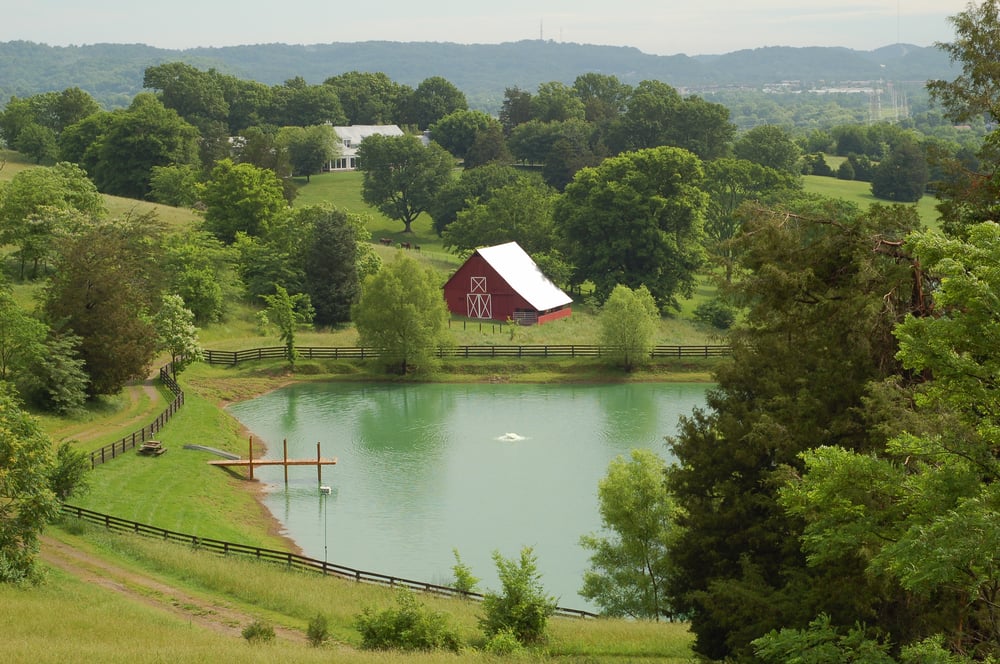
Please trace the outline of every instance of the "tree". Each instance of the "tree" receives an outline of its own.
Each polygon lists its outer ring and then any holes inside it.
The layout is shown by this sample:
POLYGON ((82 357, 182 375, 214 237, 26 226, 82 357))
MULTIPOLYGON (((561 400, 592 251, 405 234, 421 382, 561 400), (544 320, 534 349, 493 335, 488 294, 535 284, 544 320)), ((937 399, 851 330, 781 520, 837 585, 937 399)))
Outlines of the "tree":
POLYGON ((358 263, 359 247, 362 237, 369 237, 368 233, 359 219, 349 217, 344 211, 327 208, 316 208, 311 223, 310 239, 305 248, 304 262, 305 286, 315 312, 314 322, 318 325, 330 326, 350 321, 350 310, 360 294, 360 283, 358 263))
POLYGON ((202 190, 202 200, 205 205, 204 227, 225 243, 232 243, 240 232, 253 236, 258 236, 266 233, 269 225, 288 208, 282 192, 281 183, 272 171, 256 167, 250 164, 234 164, 230 159, 224 159, 216 164, 202 190))
POLYGON ((221 321, 226 313, 227 302, 235 298, 241 286, 238 282, 235 266, 237 259, 236 252, 206 231, 190 231, 183 234, 173 234, 167 237, 163 245, 162 267, 165 277, 166 291, 179 295, 183 299, 184 307, 193 312, 195 323, 204 324, 221 321))
POLYGON ((600 336, 602 345, 610 347, 610 358, 621 364, 627 372, 648 360, 653 337, 659 322, 659 312, 652 296, 646 286, 641 286, 634 290, 624 285, 616 285, 602 308, 600 316, 600 336))
POLYGON ((668 470, 668 486, 679 507, 679 533, 669 552, 674 572, 667 585, 672 608, 691 617, 696 652, 712 659, 749 653, 750 642, 773 629, 804 624, 824 612, 838 625, 851 625, 861 617, 881 615, 890 630, 906 624, 928 609, 864 573, 861 560, 848 556, 813 568, 807 565, 797 539, 802 523, 786 514, 778 502, 778 488, 801 467, 800 452, 826 444, 867 452, 885 445, 883 421, 862 415, 868 384, 896 373, 899 368, 892 329, 908 312, 919 308, 927 285, 898 251, 902 238, 919 223, 913 209, 874 206, 863 214, 843 203, 801 196, 783 208, 757 210, 747 221, 736 247, 739 277, 727 293, 729 302, 746 307, 743 317, 728 333, 733 356, 715 372, 717 388, 707 394, 707 409, 682 420, 679 434, 668 443, 677 463, 668 470))
POLYGON ((415 367, 421 370, 429 369, 437 363, 436 352, 439 347, 448 345, 449 339, 447 332, 449 314, 437 276, 434 272, 399 252, 393 261, 365 280, 359 302, 352 307, 352 318, 358 331, 360 344, 378 349, 382 359, 387 361, 390 367, 403 374, 415 367))
POLYGON ((498 163, 505 164, 510 163, 513 159, 507 147, 502 128, 497 122, 493 122, 482 131, 476 134, 475 140, 464 156, 464 169, 472 169, 492 163, 498 163))
POLYGON ((606 160, 596 167, 581 170, 556 204, 555 222, 564 239, 569 261, 576 266, 575 283, 594 282, 596 300, 603 302, 618 283, 634 289, 645 284, 661 309, 678 306, 677 296, 691 294, 694 284, 695 270, 702 262, 703 215, 707 200, 700 188, 703 176, 702 164, 693 154, 679 148, 661 147, 620 155, 606 160))
POLYGON ((50 485, 55 496, 61 501, 65 501, 73 496, 85 493, 89 487, 88 476, 91 466, 89 454, 82 450, 75 449, 72 441, 63 441, 56 449, 55 463, 50 478, 50 485))
POLYGON ((531 120, 531 93, 516 87, 506 88, 504 94, 504 100, 499 115, 499 120, 503 128, 505 135, 509 136, 515 127, 531 120))
POLYGON ((142 93, 136 96, 127 110, 112 112, 102 135, 97 138, 95 162, 92 169, 88 168, 98 189, 104 193, 141 199, 149 193, 153 166, 199 164, 199 131, 179 116, 176 111, 167 108, 152 94, 142 93))
POLYGON ((363 171, 362 195, 365 202, 374 206, 386 216, 403 222, 405 234, 412 232, 411 225, 416 218, 430 207, 438 193, 450 179, 453 162, 451 155, 434 142, 424 146, 417 137, 411 135, 397 136, 372 135, 366 138, 358 147, 359 170, 363 171))
POLYGON ((435 231, 441 236, 446 228, 455 221, 459 212, 470 205, 479 202, 484 202, 497 190, 505 186, 522 180, 523 174, 513 167, 497 164, 489 164, 477 168, 464 170, 459 176, 446 182, 427 210, 432 218, 435 231))
POLYGON ((747 160, 727 158, 720 158, 706 163, 703 190, 709 195, 705 216, 705 229, 708 242, 707 249, 712 258, 725 268, 725 281, 730 283, 735 260, 731 240, 737 236, 742 225, 742 220, 738 212, 741 206, 750 201, 764 202, 778 199, 785 193, 801 189, 801 182, 790 173, 769 168, 747 160))
POLYGON ((584 120, 586 111, 584 104, 574 93, 573 89, 560 82, 554 81, 539 85, 535 95, 531 99, 531 117, 542 122, 566 121, 573 119, 584 120))
POLYGON ((666 463, 651 450, 634 449, 629 460, 620 455, 610 463, 606 476, 600 481, 598 489, 602 526, 611 536, 587 535, 581 538, 581 546, 591 552, 590 560, 591 568, 585 572, 581 596, 596 602, 604 615, 659 620, 661 616, 673 619, 675 614, 666 600, 665 582, 670 570, 667 554, 676 529, 677 508, 667 490, 665 481, 666 463))
POLYGON ((0 475, 0 582, 13 583, 32 583, 40 581, 41 577, 35 559, 39 546, 38 538, 47 522, 57 513, 58 502, 51 488, 50 477, 54 463, 51 450, 52 444, 36 421, 22 410, 9 385, 0 382, 0 467, 3 471, 0 475))
POLYGON ((194 323, 194 314, 185 307, 183 298, 175 294, 168 294, 163 296, 160 307, 154 318, 159 349, 169 352, 171 356, 171 371, 175 380, 178 373, 191 363, 202 360, 202 349, 198 341, 197 329, 194 323))
POLYGON ((623 83, 615 76, 595 73, 591 72, 577 76, 573 85, 573 90, 576 96, 583 102, 585 110, 585 119, 589 122, 598 122, 614 120, 624 112, 628 98, 631 92, 631 87, 623 83))
POLYGON ((55 132, 47 127, 32 123, 27 126, 20 132, 16 141, 13 146, 16 150, 29 157, 37 164, 50 164, 55 162, 58 157, 57 137, 55 132))
POLYGON ((871 182, 871 193, 877 198, 899 202, 917 202, 923 196, 928 178, 928 171, 926 159, 923 149, 913 141, 906 141, 895 147, 887 158, 883 160, 875 167, 871 182))
POLYGON ((448 115, 459 110, 466 110, 468 106, 465 96, 454 84, 439 76, 432 76, 422 81, 404 102, 403 115, 405 123, 414 125, 421 130, 425 130, 433 124, 448 115))
POLYGON ((28 261, 33 264, 32 276, 37 275, 38 265, 48 259, 57 235, 66 231, 75 213, 94 220, 105 214, 104 200, 81 168, 75 165, 63 162, 51 167, 27 169, 18 173, 4 186, 0 186, 0 242, 17 245, 21 279, 28 261))
POLYGON ((314 314, 308 295, 301 293, 291 295, 283 286, 275 284, 275 293, 262 296, 267 305, 268 319, 276 324, 279 330, 280 340, 285 344, 286 354, 290 366, 294 367, 296 357, 295 340, 296 333, 299 328, 310 323, 313 319, 314 314))
POLYGON ((952 651, 979 660, 1000 654, 1000 609, 995 600, 1000 587, 1000 556, 994 542, 1000 541, 996 510, 1000 469, 996 455, 1000 404, 993 380, 1000 360, 995 335, 1000 316, 992 305, 1000 291, 1000 277, 994 269, 1000 259, 1000 225, 989 222, 970 227, 968 239, 949 239, 930 231, 913 233, 906 242, 916 261, 935 284, 933 310, 906 317, 895 329, 902 367, 909 375, 923 378, 910 386, 903 375, 873 389, 872 403, 894 403, 898 413, 885 450, 865 453, 831 445, 804 453, 806 471, 782 492, 782 502, 794 517, 806 520, 803 543, 811 563, 817 564, 846 555, 863 560, 866 572, 894 580, 919 601, 932 602, 935 611, 898 637, 916 641, 939 634, 952 651))
POLYGON ((522 547, 519 559, 507 559, 497 551, 493 551, 493 558, 503 590, 486 592, 483 599, 483 614, 479 624, 488 638, 505 631, 510 631, 521 644, 534 644, 543 640, 548 619, 557 607, 555 599, 545 594, 537 568, 537 560, 531 547, 522 547))
POLYGON ((324 84, 333 88, 338 97, 349 124, 356 125, 377 125, 395 122, 399 118, 401 102, 411 91, 405 86, 394 82, 383 72, 364 72, 352 71, 327 79, 324 84))
POLYGON ((459 212, 456 221, 448 226, 442 235, 444 247, 459 254, 469 254, 477 247, 494 245, 515 241, 529 254, 553 250, 556 243, 556 236, 552 218, 552 211, 555 200, 555 192, 544 184, 525 181, 520 183, 504 186, 490 193, 485 201, 472 204, 459 212))
POLYGON ((4 283, 0 289, 0 381, 10 381, 16 378, 19 373, 28 371, 32 365, 44 352, 44 343, 48 330, 46 325, 20 308, 16 302, 9 287, 4 283))
POLYGON ((83 339, 70 333, 57 334, 51 331, 44 343, 44 349, 35 359, 29 370, 20 375, 17 384, 18 389, 25 399, 39 408, 62 415, 72 415, 83 409, 87 399, 90 379, 85 369, 85 363, 78 352, 83 339))
POLYGON ((203 72, 192 66, 181 62, 173 62, 148 67, 144 73, 143 87, 150 89, 159 90, 158 97, 166 108, 175 110, 179 116, 198 129, 201 163, 206 169, 219 159, 224 158, 228 152, 229 106, 225 96, 221 80, 211 72, 203 72))
POLYGON ((463 160, 476 142, 479 135, 495 125, 499 130, 499 123, 482 111, 457 110, 432 124, 429 129, 431 139, 446 149, 458 160, 463 160))
POLYGON ((293 175, 298 176, 305 175, 308 183, 312 174, 320 173, 326 165, 339 154, 339 142, 331 125, 315 125, 306 127, 285 127, 280 130, 277 137, 277 141, 287 152, 293 175))
POLYGON ((321 125, 344 125, 347 120, 335 90, 328 85, 309 85, 301 76, 285 81, 282 85, 272 88, 272 104, 268 117, 269 123, 278 126, 290 126, 305 127, 321 125))
POLYGON ((761 125, 751 129, 740 137, 734 145, 733 152, 738 159, 743 159, 780 172, 799 173, 798 162, 801 151, 785 129, 776 125, 761 125))
POLYGON ((156 166, 152 168, 150 180, 150 200, 174 207, 193 207, 198 200, 199 171, 194 165, 187 164, 184 165, 156 166))
POLYGON ((158 300, 160 282, 152 252, 161 240, 162 226, 151 215, 98 224, 60 241, 54 273, 44 293, 43 309, 46 321, 60 334, 68 330, 82 339, 78 350, 90 379, 88 388, 91 395, 117 394, 128 381, 146 378, 156 347, 156 331, 148 318, 158 300))

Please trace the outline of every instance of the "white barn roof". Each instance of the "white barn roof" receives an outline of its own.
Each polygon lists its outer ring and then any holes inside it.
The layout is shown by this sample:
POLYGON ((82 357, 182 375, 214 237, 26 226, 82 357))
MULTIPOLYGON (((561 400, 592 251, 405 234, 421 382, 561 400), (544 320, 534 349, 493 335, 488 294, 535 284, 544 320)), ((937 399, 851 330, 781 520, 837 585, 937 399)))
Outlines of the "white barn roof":
POLYGON ((543 274, 531 257, 515 242, 477 249, 476 252, 517 292, 538 311, 545 311, 570 304, 572 299, 543 274))

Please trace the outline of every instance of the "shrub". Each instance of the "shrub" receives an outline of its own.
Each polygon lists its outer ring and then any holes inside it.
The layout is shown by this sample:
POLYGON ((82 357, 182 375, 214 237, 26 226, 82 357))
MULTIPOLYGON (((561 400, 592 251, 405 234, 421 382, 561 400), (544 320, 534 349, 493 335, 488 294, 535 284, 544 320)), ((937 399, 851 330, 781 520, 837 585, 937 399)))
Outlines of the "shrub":
POLYGON ((330 637, 328 625, 328 620, 323 614, 317 614, 309 621, 306 634, 308 642, 314 647, 318 647, 324 644, 330 637))
POLYGON ((400 590, 397 594, 397 608, 391 608, 376 612, 370 608, 366 608, 355 618, 355 624, 362 637, 362 647, 366 649, 382 650, 393 649, 407 651, 428 651, 438 649, 445 649, 455 652, 459 651, 460 643, 458 636, 448 625, 448 620, 445 614, 433 611, 418 602, 412 592, 407 590, 400 590))
POLYGON ((487 640, 484 646, 484 651, 492 655, 499 657, 509 657, 517 654, 523 651, 523 646, 512 629, 503 629, 496 633, 487 640))
POLYGON ((693 316, 700 321, 709 324, 718 329, 722 330, 730 328, 735 321, 735 313, 732 308, 717 299, 713 299, 700 304, 695 310, 693 316))
POLYGON ((535 557, 530 546, 521 549, 519 561, 505 559, 498 551, 493 553, 502 587, 502 593, 486 592, 483 603, 485 615, 480 618, 480 625, 489 640, 502 631, 510 631, 521 644, 537 643, 543 639, 547 621, 557 607, 554 598, 545 595, 541 585, 535 557))
POLYGON ((454 581, 452 585, 454 589, 464 593, 475 592, 480 579, 471 574, 471 568, 462 561, 456 547, 453 551, 456 563, 453 567, 454 581))
POLYGON ((242 637, 251 643, 268 643, 274 640, 275 636, 275 632, 273 626, 259 620, 254 620, 242 629, 242 637))

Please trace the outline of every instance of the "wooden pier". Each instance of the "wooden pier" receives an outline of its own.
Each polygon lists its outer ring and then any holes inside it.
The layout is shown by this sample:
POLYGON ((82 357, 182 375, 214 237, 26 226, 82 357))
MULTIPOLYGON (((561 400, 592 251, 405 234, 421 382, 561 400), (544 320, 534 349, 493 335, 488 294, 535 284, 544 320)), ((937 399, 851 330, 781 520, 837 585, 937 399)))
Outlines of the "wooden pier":
POLYGON ((322 484, 322 466, 327 465, 336 465, 338 461, 336 457, 332 458, 323 458, 321 454, 320 443, 317 441, 317 454, 315 459, 288 459, 287 448, 287 438, 283 442, 283 459, 253 459, 252 438, 251 436, 249 443, 249 459, 225 459, 208 461, 208 465, 229 467, 234 466, 247 467, 249 471, 249 478, 254 480, 254 468, 258 466, 275 465, 284 466, 284 477, 286 486, 288 482, 288 466, 316 465, 317 471, 317 477, 320 484, 322 484))

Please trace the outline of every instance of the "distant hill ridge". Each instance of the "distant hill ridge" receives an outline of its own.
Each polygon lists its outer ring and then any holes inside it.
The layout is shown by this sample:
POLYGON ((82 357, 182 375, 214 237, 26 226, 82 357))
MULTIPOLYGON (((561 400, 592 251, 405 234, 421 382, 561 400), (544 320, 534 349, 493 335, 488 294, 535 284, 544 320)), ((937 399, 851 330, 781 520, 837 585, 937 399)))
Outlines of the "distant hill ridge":
POLYGON ((579 74, 591 72, 614 75, 629 85, 648 79, 659 80, 678 88, 742 85, 756 86, 791 79, 809 84, 886 79, 913 82, 952 77, 957 73, 946 54, 938 48, 898 44, 866 52, 836 47, 765 47, 715 55, 650 55, 632 47, 602 46, 539 40, 528 40, 496 44, 471 44, 377 41, 304 45, 267 44, 173 50, 138 44, 101 44, 60 47, 24 41, 0 42, 0 98, 4 103, 11 95, 24 96, 78 86, 91 94, 106 106, 123 106, 142 89, 143 72, 148 66, 180 60, 202 69, 214 68, 225 73, 274 85, 299 75, 312 84, 351 70, 383 72, 396 82, 414 86, 430 76, 443 76, 464 91, 473 107, 498 108, 506 87, 517 86, 532 92, 542 82, 559 81, 570 85, 579 74))

